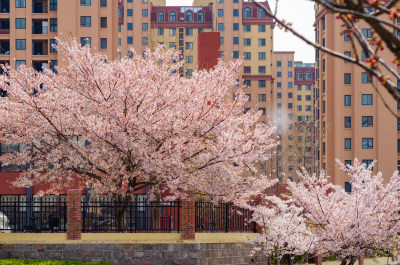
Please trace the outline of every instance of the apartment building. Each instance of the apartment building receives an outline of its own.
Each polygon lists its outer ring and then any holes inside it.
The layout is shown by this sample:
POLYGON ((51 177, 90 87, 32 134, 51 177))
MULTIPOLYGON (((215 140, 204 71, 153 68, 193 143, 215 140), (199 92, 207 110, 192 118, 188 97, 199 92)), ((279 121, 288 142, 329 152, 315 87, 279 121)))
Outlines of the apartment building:
POLYGON ((314 172, 314 127, 313 108, 314 102, 313 95, 313 91, 315 76, 314 64, 308 64, 294 61, 295 51, 276 51, 274 54, 274 81, 275 79, 273 94, 272 92, 273 104, 272 119, 277 127, 277 136, 280 142, 276 150, 275 166, 277 176, 280 181, 297 180, 297 176, 296 171, 303 167, 310 172, 314 172))
MULTIPOLYGON (((190 77, 194 71, 199 69, 199 65, 203 62, 214 58, 216 54, 224 60, 228 61, 243 58, 243 71, 239 81, 246 86, 245 92, 248 96, 249 100, 244 111, 252 109, 256 111, 260 110, 264 114, 260 121, 267 122, 272 107, 271 102, 271 97, 273 85, 272 72, 273 31, 274 25, 273 21, 267 17, 264 11, 251 2, 240 0, 194 0, 193 6, 166 6, 164 1, 143 0, 141 1, 123 0, 120 4, 119 10, 120 20, 118 40, 119 46, 119 57, 129 56, 132 47, 138 53, 144 53, 148 48, 152 49, 158 44, 162 44, 169 48, 178 49, 182 54, 182 59, 186 61, 180 74, 190 77), (217 46, 213 40, 212 44, 202 40, 218 38, 217 46), (204 50, 215 53, 207 55, 204 50), (213 49, 208 46, 212 45, 213 49)), ((269 8, 268 2, 262 3, 269 8)))
MULTIPOLYGON (((334 159, 339 158, 343 163, 350 164, 355 157, 368 166, 374 159, 378 161, 374 167, 374 172, 382 171, 385 177, 390 177, 400 164, 400 139, 398 118, 400 105, 391 97, 375 78, 371 79, 362 69, 344 60, 335 58, 323 52, 316 51, 316 78, 315 89, 316 101, 315 105, 316 133, 316 138, 319 142, 318 150, 318 168, 326 170, 326 174, 332 177, 332 183, 344 185, 346 189, 350 190, 349 177, 341 171, 334 159), (380 91, 381 95, 378 94, 374 86, 380 91)), ((315 32, 316 42, 331 49, 336 50, 349 56, 355 56, 351 41, 347 34, 342 34, 343 28, 340 21, 335 19, 335 15, 317 4, 315 8, 316 13, 315 32)), ((359 22, 359 26, 365 38, 371 38, 371 30, 366 23, 359 22)), ((390 53, 384 52, 380 54, 387 62, 391 63, 390 53)), ((365 56, 357 45, 358 55, 363 60, 365 56)), ((392 65, 396 70, 396 65, 392 65)))
POLYGON ((83 44, 89 43, 94 48, 107 54, 110 59, 115 59, 117 56, 117 26, 118 6, 116 1, 106 0, 97 1, 85 0, 70 0, 66 1, 48 0, 0 0, 0 63, 5 63, 10 64, 12 68, 22 64, 33 67, 37 70, 41 70, 43 67, 50 68, 56 66, 61 59, 52 45, 55 43, 55 37, 67 41, 74 37, 83 44))

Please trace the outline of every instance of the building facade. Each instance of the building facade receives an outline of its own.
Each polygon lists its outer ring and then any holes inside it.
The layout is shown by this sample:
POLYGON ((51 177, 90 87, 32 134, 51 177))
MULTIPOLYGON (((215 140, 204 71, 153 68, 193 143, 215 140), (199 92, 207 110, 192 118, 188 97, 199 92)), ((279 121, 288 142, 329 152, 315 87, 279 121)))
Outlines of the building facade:
MULTIPOLYGON (((338 159, 347 164, 351 164, 355 157, 368 166, 374 160, 378 160, 374 167, 374 172, 382 171, 385 177, 390 177, 398 167, 400 160, 400 144, 398 116, 398 104, 375 78, 371 79, 362 69, 347 61, 333 57, 323 52, 316 51, 316 82, 315 89, 316 101, 315 105, 316 131, 316 138, 319 142, 318 151, 318 168, 326 170, 327 175, 331 176, 334 184, 345 185, 349 190, 349 177, 341 171, 334 159, 338 159), (375 87, 381 92, 380 96, 375 87)), ((315 37, 317 43, 350 56, 355 56, 351 41, 347 34, 343 34, 343 28, 340 20, 335 19, 335 15, 317 4, 316 7, 315 37)), ((371 28, 359 21, 359 26, 365 38, 371 38, 371 28)), ((383 52, 380 56, 389 62, 393 61, 388 52, 383 52)), ((366 54, 362 53, 357 44, 358 57, 364 60, 366 54)), ((390 65, 396 69, 396 65, 390 65)))
POLYGON ((272 94, 273 102, 272 120, 277 125, 277 136, 280 142, 276 149, 276 155, 274 165, 276 177, 283 182, 290 180, 298 180, 297 171, 303 168, 310 172, 315 172, 314 134, 314 119, 313 115, 314 103, 313 91, 315 78, 314 64, 304 64, 294 60, 295 51, 276 51, 274 54, 274 89, 272 94))
MULTIPOLYGON (((129 56, 132 48, 136 53, 142 53, 149 49, 153 49, 158 44, 162 44, 167 48, 174 48, 180 51, 185 62, 181 74, 190 77, 194 71, 199 69, 199 62, 207 60, 207 53, 201 53, 205 49, 218 53, 223 60, 228 61, 243 58, 243 71, 238 81, 246 85, 245 92, 248 96, 249 100, 244 111, 255 110, 264 112, 261 121, 269 122, 268 114, 272 109, 271 100, 273 85, 272 70, 273 58, 272 54, 273 48, 273 34, 274 24, 272 20, 266 17, 265 12, 249 1, 237 0, 228 1, 216 0, 194 0, 193 6, 166 6, 164 1, 154 1, 150 0, 134 1, 122 0, 119 9, 120 20, 118 40, 119 48, 119 57, 129 56), (212 44, 214 49, 210 50, 206 42, 200 42, 201 38, 200 34, 208 33, 219 33, 219 35, 212 34, 204 35, 208 38, 219 37, 219 45, 212 44)), ((265 6, 269 8, 268 2, 262 2, 265 6)), ((236 91, 232 91, 233 98, 236 91)))

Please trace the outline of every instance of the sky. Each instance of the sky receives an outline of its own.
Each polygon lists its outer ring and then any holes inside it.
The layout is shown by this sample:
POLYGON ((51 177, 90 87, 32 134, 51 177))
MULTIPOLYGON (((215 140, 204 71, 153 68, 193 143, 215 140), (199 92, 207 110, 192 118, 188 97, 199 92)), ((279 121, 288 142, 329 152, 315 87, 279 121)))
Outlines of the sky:
MULTIPOLYGON (((314 6, 312 1, 308 0, 279 0, 278 9, 278 17, 283 18, 287 21, 292 22, 294 28, 311 40, 314 40, 314 29, 313 25, 314 21, 314 6)), ((295 60, 307 63, 314 63, 314 49, 295 37, 291 33, 285 32, 276 27, 275 26, 274 35, 274 51, 295 51, 295 60)), ((168 5, 183 6, 187 6, 192 4, 193 0, 166 0, 168 5)), ((276 0, 268 0, 272 10, 274 10, 276 0)))

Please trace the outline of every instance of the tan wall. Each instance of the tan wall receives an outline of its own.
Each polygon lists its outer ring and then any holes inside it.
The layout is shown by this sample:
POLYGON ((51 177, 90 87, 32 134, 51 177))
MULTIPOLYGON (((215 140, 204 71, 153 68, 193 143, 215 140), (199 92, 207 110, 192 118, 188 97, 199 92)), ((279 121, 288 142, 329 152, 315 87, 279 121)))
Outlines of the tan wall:
MULTIPOLYGON (((390 177, 397 168, 397 161, 399 157, 397 151, 397 141, 398 137, 397 126, 397 117, 391 114, 389 110, 384 106, 384 102, 371 84, 363 84, 361 81, 362 69, 350 63, 345 63, 344 60, 334 58, 324 53, 320 53, 320 59, 315 62, 319 65, 320 73, 316 86, 320 93, 319 103, 320 118, 318 124, 321 136, 320 163, 321 169, 325 165, 328 175, 332 176, 332 181, 336 184, 344 185, 344 182, 349 180, 347 175, 341 172, 335 161, 336 157, 342 160, 353 160, 355 156, 360 160, 366 159, 379 161, 374 168, 374 172, 382 171, 385 177, 390 177), (361 104, 363 94, 373 94, 373 106, 366 106, 361 104), (362 127, 362 116, 373 116, 373 127, 362 127), (373 149, 362 149, 362 138, 373 138, 373 149), (344 85, 344 73, 351 73, 351 85, 344 85), (351 150, 344 150, 344 138, 351 138, 351 150), (344 95, 351 95, 352 99, 351 106, 344 106, 344 95), (344 116, 351 117, 351 128, 344 128, 344 116), (322 154, 322 143, 326 143, 326 155, 322 154), (322 104, 324 100, 326 105, 326 113, 322 113, 322 104), (326 63, 325 73, 322 72, 322 64, 324 58, 326 63), (326 93, 322 92, 323 79, 326 83, 326 93), (326 135, 323 134, 322 123, 326 123, 326 135)), ((322 20, 317 21, 318 38, 316 42, 322 43, 323 37, 327 47, 341 52, 350 51, 354 55, 350 41, 344 41, 344 37, 340 35, 342 28, 339 21, 335 19, 334 14, 328 13, 325 16, 325 30, 322 29, 322 20)), ((391 109, 396 113, 398 112, 395 101, 377 81, 372 80, 381 92, 383 97, 391 109)), ((388 62, 392 62, 389 54, 384 52, 382 55, 388 62)), ((369 28, 364 24, 360 23, 359 28, 369 28)))

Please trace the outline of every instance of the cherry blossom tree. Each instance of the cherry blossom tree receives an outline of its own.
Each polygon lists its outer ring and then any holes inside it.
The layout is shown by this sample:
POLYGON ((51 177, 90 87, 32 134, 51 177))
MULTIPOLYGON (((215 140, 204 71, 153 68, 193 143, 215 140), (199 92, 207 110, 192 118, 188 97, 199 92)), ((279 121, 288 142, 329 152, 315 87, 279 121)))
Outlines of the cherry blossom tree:
POLYGON ((212 70, 195 72, 192 78, 181 77, 178 72, 182 65, 178 58, 179 54, 159 46, 153 52, 147 51, 145 57, 134 53, 134 57, 110 62, 102 53, 93 53, 89 47, 80 47, 76 40, 69 43, 58 41, 57 49, 66 59, 55 73, 46 69, 40 72, 21 66, 16 70, 7 67, 0 79, 0 88, 6 91, 8 96, 0 99, 0 141, 4 143, 27 143, 25 151, 0 157, 1 162, 28 165, 27 170, 21 173, 17 185, 24 186, 49 182, 52 188, 47 192, 55 192, 70 185, 76 178, 88 186, 96 187, 99 193, 106 193, 123 200, 129 200, 134 192, 148 186, 151 194, 166 190, 175 197, 184 197, 188 191, 207 194, 225 201, 246 200, 269 186, 270 181, 264 176, 245 174, 248 169, 255 170, 255 165, 268 159, 268 150, 276 145, 272 137, 274 128, 258 122, 260 113, 250 112, 243 114, 243 107, 247 99, 240 88, 232 101, 232 88, 238 85, 236 81, 240 72, 240 62, 220 63, 212 70))
POLYGON ((343 265, 348 264, 354 264, 359 257, 376 254, 375 250, 383 249, 390 250, 396 245, 397 235, 400 228, 400 193, 400 177, 396 171, 388 182, 384 184, 384 179, 381 173, 373 175, 372 170, 373 164, 367 168, 355 159, 354 166, 340 164, 342 169, 347 172, 350 178, 351 192, 346 193, 343 187, 329 183, 329 178, 322 171, 319 176, 311 175, 306 172, 299 174, 302 181, 298 183, 292 182, 288 184, 291 197, 296 204, 304 209, 304 216, 308 220, 310 229, 318 239, 315 245, 315 253, 323 255, 336 254, 341 260, 343 265))
POLYGON ((302 213, 302 209, 298 207, 290 200, 283 200, 275 196, 264 197, 265 205, 258 205, 250 207, 253 211, 253 216, 252 220, 261 228, 261 232, 256 239, 248 242, 254 246, 253 251, 261 251, 268 258, 268 264, 280 264, 282 259, 286 255, 289 259, 289 264, 293 264, 295 257, 313 251, 314 244, 317 240, 315 235, 310 230, 307 222, 302 213))
POLYGON ((346 34, 352 42, 353 56, 347 56, 341 51, 331 49, 306 38, 302 33, 294 29, 292 23, 288 22, 289 18, 280 18, 277 14, 279 0, 276 0, 276 7, 274 12, 260 3, 259 0, 250 0, 264 10, 268 16, 273 18, 278 27, 293 34, 300 39, 319 50, 335 57, 343 59, 359 66, 371 76, 377 78, 384 88, 398 101, 400 100, 400 88, 396 85, 400 77, 397 70, 397 65, 400 61, 400 38, 398 34, 400 28, 397 21, 400 17, 400 3, 396 0, 312 0, 320 11, 325 9, 329 12, 333 12, 338 20, 341 21, 343 28, 342 35, 346 34), (367 38, 363 35, 360 27, 360 23, 364 23, 372 29, 372 36, 367 38), (360 57, 361 51, 367 56, 364 61, 360 57), (390 59, 385 58, 384 54, 388 54, 390 59))

